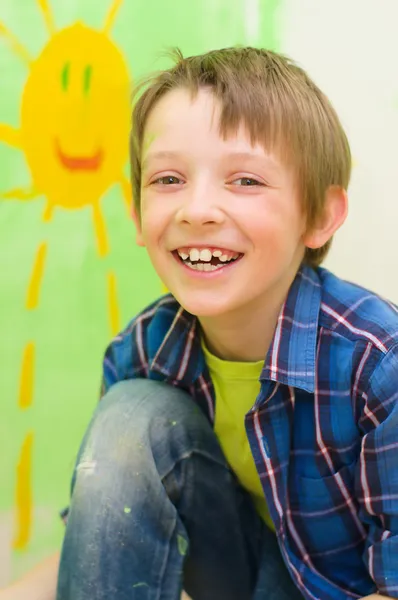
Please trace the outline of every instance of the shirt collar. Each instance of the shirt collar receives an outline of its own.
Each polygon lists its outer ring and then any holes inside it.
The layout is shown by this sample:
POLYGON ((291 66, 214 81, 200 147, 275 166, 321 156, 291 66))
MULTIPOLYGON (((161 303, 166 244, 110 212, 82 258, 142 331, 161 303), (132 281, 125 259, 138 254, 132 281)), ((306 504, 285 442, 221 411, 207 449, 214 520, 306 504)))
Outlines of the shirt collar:
POLYGON ((305 265, 298 272, 280 312, 273 339, 268 352, 260 378, 262 380, 270 380, 301 389, 313 393, 315 389, 316 351, 318 324, 321 301, 321 285, 317 272, 305 265))
MULTIPOLYGON (((316 346, 318 322, 321 299, 321 286, 317 273, 309 267, 303 266, 298 272, 280 312, 274 336, 265 360, 260 380, 270 380, 313 392, 315 387, 316 346)), ((198 319, 180 307, 150 365, 151 370, 159 372, 169 380, 177 381, 188 386, 192 384, 205 370, 205 362, 200 342, 200 327, 198 319)))

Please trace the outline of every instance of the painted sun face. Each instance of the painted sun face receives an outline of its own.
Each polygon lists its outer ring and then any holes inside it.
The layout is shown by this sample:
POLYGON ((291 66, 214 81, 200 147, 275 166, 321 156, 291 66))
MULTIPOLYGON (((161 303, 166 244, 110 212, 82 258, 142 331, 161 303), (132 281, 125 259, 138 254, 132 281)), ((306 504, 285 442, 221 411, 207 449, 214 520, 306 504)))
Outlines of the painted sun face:
POLYGON ((111 185, 119 180, 128 156, 128 134, 130 120, 129 83, 128 70, 122 55, 114 44, 103 33, 90 29, 79 22, 54 35, 33 64, 23 93, 21 115, 21 145, 30 168, 35 188, 47 197, 49 207, 79 208, 97 201, 111 185))

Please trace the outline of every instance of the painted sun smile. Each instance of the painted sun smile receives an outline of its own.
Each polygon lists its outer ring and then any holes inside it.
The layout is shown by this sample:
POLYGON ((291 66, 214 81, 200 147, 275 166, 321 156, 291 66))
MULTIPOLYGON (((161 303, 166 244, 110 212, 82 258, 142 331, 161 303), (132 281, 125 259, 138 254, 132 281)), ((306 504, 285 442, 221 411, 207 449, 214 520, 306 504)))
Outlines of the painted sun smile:
POLYGON ((55 140, 55 146, 56 154, 62 166, 71 171, 95 171, 100 168, 103 160, 103 152, 101 148, 94 154, 83 156, 66 154, 62 149, 58 140, 55 140))

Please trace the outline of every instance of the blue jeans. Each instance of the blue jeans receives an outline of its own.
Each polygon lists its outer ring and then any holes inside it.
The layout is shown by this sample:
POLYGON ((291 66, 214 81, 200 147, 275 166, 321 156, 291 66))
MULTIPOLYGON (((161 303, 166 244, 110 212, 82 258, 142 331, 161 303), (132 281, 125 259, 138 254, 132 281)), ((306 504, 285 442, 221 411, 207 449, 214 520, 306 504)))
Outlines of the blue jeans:
POLYGON ((140 379, 121 382, 112 387, 99 404, 81 446, 73 477, 71 505, 62 552, 56 600, 179 600, 182 588, 195 600, 297 600, 303 598, 293 583, 281 556, 275 534, 266 527, 254 509, 250 496, 240 487, 228 466, 210 424, 187 393, 162 383, 140 379))

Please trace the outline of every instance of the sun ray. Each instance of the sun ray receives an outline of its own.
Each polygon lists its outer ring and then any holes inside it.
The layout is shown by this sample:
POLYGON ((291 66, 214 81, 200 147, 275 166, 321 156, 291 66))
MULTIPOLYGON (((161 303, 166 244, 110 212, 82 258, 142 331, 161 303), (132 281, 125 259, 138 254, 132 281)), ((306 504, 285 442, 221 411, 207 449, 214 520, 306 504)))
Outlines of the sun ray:
POLYGON ((44 271, 45 262, 47 254, 47 243, 41 243, 38 248, 36 254, 35 261, 31 277, 28 288, 26 303, 26 310, 32 310, 37 308, 44 271))
POLYGON ((103 29, 103 32, 107 35, 108 35, 112 27, 115 20, 116 15, 123 1, 124 0, 113 0, 107 15, 103 29))
POLYGON ((53 16, 51 9, 47 0, 37 0, 40 9, 43 15, 48 32, 51 37, 56 33, 56 29, 53 16))
POLYGON ((33 199, 33 198, 37 197, 38 193, 36 189, 29 187, 31 188, 16 188, 2 192, 0 192, 0 199, 5 200, 13 200, 28 201, 33 199))
POLYGON ((14 549, 19 550, 25 549, 30 539, 32 523, 32 509, 33 505, 32 498, 32 484, 31 480, 32 472, 32 459, 33 433, 29 432, 26 436, 22 446, 19 462, 17 468, 16 497, 16 518, 14 539, 12 544, 14 549))
POLYGON ((0 141, 10 146, 21 149, 22 148, 21 131, 7 124, 0 123, 0 141))
POLYGON ((0 21, 0 35, 8 42, 11 47, 13 51, 23 62, 29 66, 32 62, 32 59, 27 50, 12 32, 6 28, 4 24, 0 21))
POLYGON ((120 183, 124 201, 126 206, 128 216, 131 217, 132 213, 133 202, 132 189, 131 184, 129 180, 126 176, 123 175, 120 180, 120 183))
POLYGON ((44 222, 48 222, 52 219, 53 213, 53 206, 48 202, 47 201, 42 217, 44 222))
POLYGON ((33 342, 28 342, 25 347, 22 360, 22 364, 20 382, 20 389, 18 407, 23 410, 29 408, 32 404, 33 399, 34 379, 35 351, 35 346, 33 342))
POLYGON ((108 254, 109 250, 106 231, 104 220, 97 202, 93 207, 93 213, 95 233, 97 242, 97 246, 100 257, 104 257, 108 254))
POLYGON ((109 318, 111 333, 112 338, 120 332, 120 314, 117 299, 116 281, 116 277, 114 273, 110 271, 107 278, 108 282, 108 296, 109 318))

